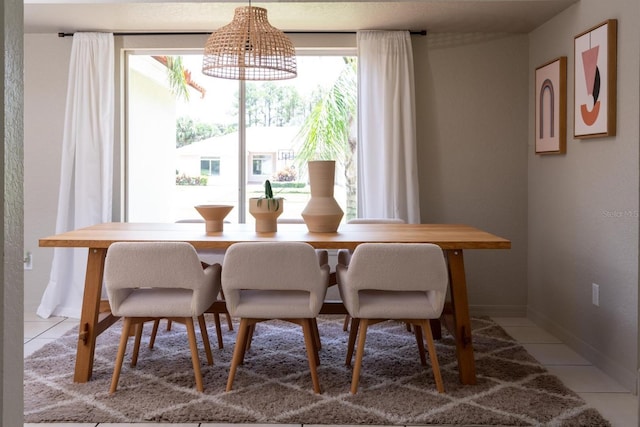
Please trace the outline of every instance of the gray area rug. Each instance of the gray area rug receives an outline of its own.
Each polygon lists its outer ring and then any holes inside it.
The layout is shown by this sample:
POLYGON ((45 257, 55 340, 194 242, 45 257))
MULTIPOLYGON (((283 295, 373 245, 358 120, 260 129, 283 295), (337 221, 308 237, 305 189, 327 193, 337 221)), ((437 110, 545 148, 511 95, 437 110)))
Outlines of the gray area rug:
MULTIPOLYGON (((259 323, 244 365, 239 368, 232 392, 224 392, 235 339, 235 331, 228 331, 223 321, 224 349, 218 351, 212 318, 208 322, 214 357, 214 366, 202 365, 205 393, 195 391, 190 355, 184 326, 174 324, 172 331, 165 331, 163 322, 153 350, 146 348, 151 326, 146 327, 137 367, 130 368, 131 338, 117 392, 110 396, 108 391, 120 333, 119 323, 98 338, 92 381, 82 384, 72 383, 77 336, 75 331, 48 345, 24 360, 24 422, 183 422, 429 425, 572 426, 609 426, 609 422, 547 371, 500 327, 488 318, 472 318, 474 346, 478 377, 478 385, 459 385, 454 341, 447 333, 436 343, 446 394, 437 394, 431 369, 420 365, 414 336, 399 322, 385 322, 369 328, 359 390, 355 396, 350 394, 351 369, 344 365, 348 333, 342 331, 342 316, 324 316, 318 320, 322 343, 319 372, 322 395, 313 394, 301 328, 286 322, 259 323)), ((201 361, 206 360, 201 346, 201 361)))

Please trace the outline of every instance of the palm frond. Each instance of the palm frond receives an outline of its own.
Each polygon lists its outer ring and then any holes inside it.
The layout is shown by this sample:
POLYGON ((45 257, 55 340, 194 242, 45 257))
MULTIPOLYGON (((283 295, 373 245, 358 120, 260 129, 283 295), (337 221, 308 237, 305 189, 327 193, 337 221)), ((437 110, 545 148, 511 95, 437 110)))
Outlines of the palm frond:
POLYGON ((306 163, 310 160, 325 160, 334 159, 341 162, 346 161, 345 157, 350 155, 349 140, 356 114, 357 85, 356 80, 355 64, 347 62, 344 68, 329 91, 324 94, 315 106, 303 124, 298 136, 300 143, 297 159, 300 164, 306 163))
POLYGON ((178 56, 166 56, 167 75, 171 92, 178 98, 182 98, 187 101, 189 101, 189 96, 188 85, 184 67, 182 61, 182 57, 178 56))

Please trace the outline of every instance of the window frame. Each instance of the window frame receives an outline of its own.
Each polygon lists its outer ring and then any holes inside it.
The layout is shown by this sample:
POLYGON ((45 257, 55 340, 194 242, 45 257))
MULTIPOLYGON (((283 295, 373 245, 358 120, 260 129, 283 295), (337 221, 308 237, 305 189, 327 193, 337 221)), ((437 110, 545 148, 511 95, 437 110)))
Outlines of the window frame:
MULTIPOLYGON (((164 36, 121 36, 116 41, 116 50, 120 53, 116 59, 116 65, 120 70, 117 80, 117 104, 120 108, 120 113, 116 123, 118 140, 115 158, 120 160, 119 164, 114 165, 116 170, 114 174, 114 218, 120 217, 125 222, 129 221, 128 206, 128 178, 127 174, 128 162, 127 86, 126 74, 128 69, 128 59, 130 55, 178 55, 201 54, 205 40, 201 36, 177 35, 169 40, 164 36)), ((356 34, 309 34, 294 34, 290 36, 296 49, 296 56, 357 56, 356 34)), ((239 92, 238 149, 238 223, 246 223, 248 202, 246 185, 248 181, 248 154, 246 144, 246 87, 243 81, 238 81, 239 92)))

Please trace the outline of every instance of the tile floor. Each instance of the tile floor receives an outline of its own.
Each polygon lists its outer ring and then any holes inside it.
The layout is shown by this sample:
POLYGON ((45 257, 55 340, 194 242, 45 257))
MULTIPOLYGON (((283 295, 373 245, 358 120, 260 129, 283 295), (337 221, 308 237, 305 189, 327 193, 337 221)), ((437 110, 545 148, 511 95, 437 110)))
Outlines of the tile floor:
MULTIPOLYGON (((526 318, 494 318, 512 337, 521 343, 536 359, 609 420, 614 427, 638 427, 638 397, 632 394, 553 336, 538 327, 526 318)), ((75 325, 75 320, 60 318, 42 319, 33 314, 25 314, 24 331, 24 351, 25 357, 63 334, 75 325)), ((86 424, 62 423, 49 424, 40 423, 38 424, 25 424, 26 427, 121 427, 125 424, 101 423, 97 425, 93 423, 86 424)), ((226 427, 227 424, 185 423, 183 424, 166 424, 171 427, 226 427)), ((135 424, 136 427, 163 427, 165 424, 135 424)), ((254 423, 251 427, 263 427, 254 423)), ((306 425, 304 427, 328 427, 306 425)), ((265 427, 286 427, 269 425, 265 427)), ((301 427, 295 424, 287 427, 301 427)))

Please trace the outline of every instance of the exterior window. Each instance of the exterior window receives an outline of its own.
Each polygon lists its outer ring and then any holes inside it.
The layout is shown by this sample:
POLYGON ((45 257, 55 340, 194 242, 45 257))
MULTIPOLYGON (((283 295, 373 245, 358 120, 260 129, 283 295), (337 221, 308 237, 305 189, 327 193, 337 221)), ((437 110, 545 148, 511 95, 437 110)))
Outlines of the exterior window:
POLYGON ((220 158, 202 158, 200 162, 201 166, 201 175, 210 176, 220 176, 220 158))
POLYGON ((275 162, 274 160, 275 156, 272 154, 250 154, 251 162, 251 171, 249 179, 249 182, 255 182, 260 183, 267 179, 271 180, 275 172, 274 167, 275 162))

